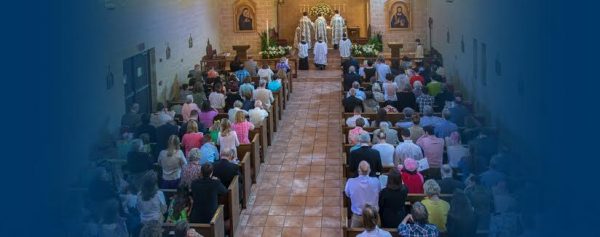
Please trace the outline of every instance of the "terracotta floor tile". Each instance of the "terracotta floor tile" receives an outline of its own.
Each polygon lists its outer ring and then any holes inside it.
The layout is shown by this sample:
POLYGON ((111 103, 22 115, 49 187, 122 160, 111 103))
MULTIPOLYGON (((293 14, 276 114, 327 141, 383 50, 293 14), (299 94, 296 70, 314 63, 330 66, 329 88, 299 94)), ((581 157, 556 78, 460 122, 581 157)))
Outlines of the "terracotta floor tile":
POLYGON ((322 228, 321 231, 321 237, 337 237, 342 236, 342 232, 341 228, 322 228))
POLYGON ((306 202, 306 197, 302 196, 291 196, 288 203, 289 206, 304 206, 306 202))
POLYGON ((284 227, 282 233, 282 237, 298 237, 302 235, 302 228, 300 227, 284 227))
POLYGON ((264 227, 263 231, 261 236, 264 237, 280 237, 282 236, 283 228, 281 227, 264 227))
POLYGON ((305 237, 320 237, 321 233, 321 228, 315 228, 307 227, 303 227, 302 230, 302 236, 305 237))
POLYGON ((284 226, 287 227, 302 227, 303 223, 303 216, 287 216, 285 217, 284 226))
POLYGON ((268 216, 266 221, 265 226, 272 227, 282 227, 284 226, 285 216, 268 216))
POLYGON ((262 236, 263 230, 265 228, 261 227, 245 227, 243 231, 242 232, 242 236, 245 237, 258 237, 262 236))
POLYGON ((267 218, 267 216, 259 215, 251 215, 249 219, 247 225, 247 226, 251 226, 262 227, 265 225, 267 218))
POLYGON ((306 199, 306 206, 322 206, 323 202, 323 197, 321 196, 307 196, 306 199))
POLYGON ((305 216, 303 220, 303 227, 321 227, 321 217, 311 217, 305 216))
POLYGON ((303 206, 288 206, 286 210, 286 215, 289 216, 303 216, 305 211, 305 207, 303 206))
POLYGON ((320 206, 307 206, 304 211, 304 215, 307 216, 321 216, 322 214, 322 207, 320 206))
POLYGON ((288 207, 286 206, 271 206, 270 211, 269 209, 268 215, 279 215, 281 216, 286 215, 286 211, 288 207))
POLYGON ((338 207, 323 207, 322 214, 323 216, 327 216, 338 217, 341 215, 341 209, 338 205, 338 207))

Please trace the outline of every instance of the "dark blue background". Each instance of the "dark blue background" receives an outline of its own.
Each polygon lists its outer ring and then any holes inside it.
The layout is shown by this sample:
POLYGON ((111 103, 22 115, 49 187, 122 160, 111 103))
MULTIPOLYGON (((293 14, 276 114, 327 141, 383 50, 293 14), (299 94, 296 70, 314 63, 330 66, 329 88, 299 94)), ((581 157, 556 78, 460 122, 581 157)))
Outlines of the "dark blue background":
MULTIPOLYGON (((86 122, 76 118, 83 113, 93 113, 93 108, 74 110, 74 104, 85 104, 86 100, 69 95, 103 88, 87 88, 84 75, 96 58, 102 57, 103 48, 93 47, 99 39, 95 34, 102 30, 89 27, 96 19, 85 12, 93 1, 62 0, 58 1, 6 1, 0 15, 2 24, 3 80, 1 97, 4 104, 3 120, 2 179, 0 236, 64 236, 58 217, 64 210, 64 188, 68 182, 65 178, 77 171, 70 168, 85 157, 77 157, 70 151, 78 149, 77 132, 85 128, 86 122)), ((598 216, 600 212, 598 196, 600 186, 597 182, 600 162, 598 152, 598 96, 599 92, 598 71, 598 8, 599 4, 588 1, 522 0, 539 2, 540 9, 525 9, 532 18, 541 17, 545 23, 538 31, 514 27, 512 32, 505 32, 519 37, 539 40, 538 50, 524 51, 523 54, 539 54, 539 61, 526 66, 533 76, 530 80, 539 81, 539 86, 527 90, 543 90, 543 113, 534 125, 543 128, 535 140, 529 142, 543 147, 544 151, 539 163, 541 172, 536 179, 541 180, 541 193, 531 194, 542 209, 544 220, 540 229, 545 236, 598 236, 598 216)), ((510 20, 512 12, 506 12, 503 17, 510 20)), ((510 67, 510 58, 502 67, 510 67)))

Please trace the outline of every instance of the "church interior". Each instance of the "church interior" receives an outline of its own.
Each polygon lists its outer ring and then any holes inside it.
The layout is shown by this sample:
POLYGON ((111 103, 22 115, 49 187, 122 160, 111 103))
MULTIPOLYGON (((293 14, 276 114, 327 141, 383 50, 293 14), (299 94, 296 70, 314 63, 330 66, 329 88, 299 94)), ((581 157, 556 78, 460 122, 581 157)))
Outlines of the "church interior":
MULTIPOLYGON (((522 102, 524 92, 536 99, 539 92, 524 89, 534 86, 518 68, 506 66, 507 61, 517 65, 530 59, 516 45, 526 44, 492 29, 506 27, 487 14, 509 10, 510 6, 498 4, 491 10, 489 4, 473 0, 134 0, 106 0, 94 11, 108 28, 96 46, 107 49, 96 72, 104 79, 89 81, 90 86, 104 88, 103 94, 94 94, 99 116, 89 116, 90 130, 103 131, 91 147, 90 161, 97 166, 89 173, 93 185, 78 183, 72 191, 89 199, 98 209, 90 207, 88 221, 112 236, 308 236, 312 237, 395 236, 518 236, 514 229, 518 219, 530 220, 517 207, 517 194, 528 187, 513 182, 522 173, 508 165, 522 152, 539 153, 538 147, 529 147, 526 142, 534 134, 518 134, 525 126, 506 112, 517 109, 523 117, 540 112, 530 106, 542 103, 534 99, 522 102), (110 213, 113 202, 120 204, 116 215, 122 217, 125 228, 107 228, 101 213, 110 213), (502 97, 511 91, 519 96, 502 97)), ((523 28, 535 23, 521 22, 523 28)))

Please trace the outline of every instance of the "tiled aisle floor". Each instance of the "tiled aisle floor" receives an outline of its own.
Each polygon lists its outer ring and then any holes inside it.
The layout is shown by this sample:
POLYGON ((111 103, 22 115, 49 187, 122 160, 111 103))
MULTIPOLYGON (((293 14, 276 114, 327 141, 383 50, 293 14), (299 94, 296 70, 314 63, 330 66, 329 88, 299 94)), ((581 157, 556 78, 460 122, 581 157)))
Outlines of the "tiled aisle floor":
POLYGON ((310 71, 302 73, 294 83, 294 90, 275 136, 273 145, 269 148, 267 161, 262 167, 257 184, 253 186, 248 208, 242 212, 237 236, 285 236, 336 237, 341 236, 341 138, 340 116, 341 107, 339 71, 310 71))

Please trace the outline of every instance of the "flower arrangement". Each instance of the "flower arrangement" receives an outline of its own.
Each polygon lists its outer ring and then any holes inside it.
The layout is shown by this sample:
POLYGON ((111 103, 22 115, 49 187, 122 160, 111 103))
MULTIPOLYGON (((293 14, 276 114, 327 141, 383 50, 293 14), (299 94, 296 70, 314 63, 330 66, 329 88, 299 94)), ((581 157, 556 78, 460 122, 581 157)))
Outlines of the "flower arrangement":
POLYGON ((380 52, 376 47, 378 47, 376 45, 372 44, 368 44, 364 45, 352 45, 351 50, 352 56, 357 57, 373 57, 377 56, 380 52))
POLYGON ((266 49, 259 52, 263 59, 267 59, 280 58, 280 57, 288 55, 292 48, 291 46, 270 46, 266 48, 266 49))
POLYGON ((321 2, 310 8, 309 13, 310 16, 312 17, 316 17, 320 14, 321 14, 325 17, 329 17, 329 16, 333 15, 333 11, 331 7, 328 4, 321 2))

